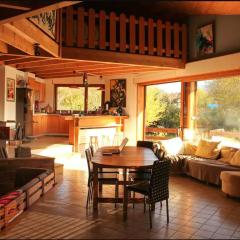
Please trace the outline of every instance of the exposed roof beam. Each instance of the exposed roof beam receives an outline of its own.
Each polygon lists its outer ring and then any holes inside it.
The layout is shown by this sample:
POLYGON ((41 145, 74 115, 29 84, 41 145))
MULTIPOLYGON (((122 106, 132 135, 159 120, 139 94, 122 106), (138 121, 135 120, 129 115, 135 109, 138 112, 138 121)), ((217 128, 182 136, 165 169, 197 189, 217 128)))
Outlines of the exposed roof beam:
POLYGON ((39 43, 41 48, 43 49, 55 57, 59 57, 59 47, 57 43, 52 39, 44 33, 32 23, 26 19, 22 19, 17 21, 7 24, 13 31, 20 35, 28 41, 29 41, 33 44, 35 43, 39 43))
POLYGON ((4 53, 8 53, 8 47, 6 43, 2 41, 0 41, 0 52, 4 53))
POLYGON ((34 55, 34 51, 33 44, 30 43, 23 38, 23 37, 18 35, 6 26, 4 25, 0 25, 0 40, 22 51, 28 54, 33 55, 34 55))
POLYGON ((27 18, 36 15, 40 14, 40 13, 49 11, 54 10, 65 7, 73 5, 82 2, 80 1, 61 1, 63 2, 59 2, 49 5, 25 12, 18 15, 14 16, 4 19, 0 20, 0 24, 2 24, 16 21, 17 20, 27 18))
POLYGON ((26 63, 39 61, 39 59, 33 56, 32 57, 26 56, 21 57, 23 58, 16 59, 12 59, 4 61, 6 63, 4 64, 11 65, 15 65, 21 63, 26 63))
POLYGON ((120 63, 131 64, 150 66, 175 68, 184 68, 185 65, 183 61, 180 59, 164 57, 154 56, 143 55, 133 54, 127 53, 129 54, 125 54, 117 52, 98 50, 79 48, 67 47, 63 47, 62 50, 62 57, 64 58, 75 59, 95 61, 120 63))
POLYGON ((9 4, 5 3, 7 4, 1 3, 0 2, 0 7, 3 8, 13 9, 27 11, 32 9, 28 7, 27 7, 14 4, 9 4))

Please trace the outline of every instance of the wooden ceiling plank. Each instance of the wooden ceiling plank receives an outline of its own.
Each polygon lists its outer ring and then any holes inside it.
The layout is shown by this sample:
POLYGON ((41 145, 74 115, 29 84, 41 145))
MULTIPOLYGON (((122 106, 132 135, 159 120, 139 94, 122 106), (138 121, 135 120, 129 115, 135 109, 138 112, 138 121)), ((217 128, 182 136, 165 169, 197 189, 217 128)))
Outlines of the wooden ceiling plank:
POLYGON ((27 7, 19 5, 14 4, 0 3, 0 7, 3 8, 13 9, 25 11, 31 10, 31 8, 29 7, 27 7))
POLYGON ((58 62, 51 64, 45 64, 41 66, 28 67, 24 68, 25 70, 37 72, 38 71, 42 71, 53 70, 55 68, 60 68, 62 69, 70 67, 68 66, 75 67, 86 67, 102 65, 102 63, 97 63, 81 62, 74 61, 69 63, 63 60, 62 61, 64 62, 58 62))
POLYGON ((14 65, 22 63, 27 63, 39 61, 39 60, 40 59, 33 56, 34 57, 24 56, 23 57, 15 59, 12 59, 4 61, 6 65, 14 65))
POLYGON ((0 52, 3 53, 8 53, 8 47, 6 43, 2 41, 0 41, 0 52))
POLYGON ((88 49, 78 48, 67 47, 63 47, 62 50, 62 57, 72 59, 88 60, 97 61, 110 62, 130 64, 143 65, 149 66, 164 67, 176 68, 176 69, 180 68, 184 68, 185 64, 181 59, 177 59, 164 57, 155 56, 141 55, 141 57, 137 54, 123 54, 119 52, 115 52, 99 50, 88 49))
POLYGON ((40 13, 49 11, 54 10, 65 7, 73 5, 82 2, 80 1, 61 1, 63 2, 59 2, 49 5, 25 12, 18 15, 14 16, 4 19, 0 20, 0 24, 3 24, 16 21, 20 19, 28 18, 29 17, 40 14, 40 13))
POLYGON ((87 72, 90 70, 94 70, 111 69, 116 69, 120 67, 129 67, 126 65, 121 65, 117 66, 114 64, 94 64, 96 65, 91 64, 93 65, 81 66, 75 66, 65 67, 51 68, 53 69, 48 68, 48 70, 44 69, 39 71, 40 70, 34 71, 39 74, 44 73, 60 72, 63 71, 72 71, 76 70, 79 71, 81 70, 87 72))
POLYGON ((23 37, 27 39, 31 38, 34 43, 39 43, 41 48, 42 48, 49 53, 55 57, 58 57, 59 55, 59 47, 57 43, 52 39, 44 33, 37 27, 32 23, 26 19, 22 19, 14 22, 9 23, 14 27, 13 30, 14 32, 14 28, 20 31, 22 36, 23 37))
POLYGON ((0 25, 0 40, 22 51, 30 55, 34 55, 34 51, 33 44, 32 44, 28 42, 22 37, 18 35, 10 29, 8 28, 4 25, 0 25))

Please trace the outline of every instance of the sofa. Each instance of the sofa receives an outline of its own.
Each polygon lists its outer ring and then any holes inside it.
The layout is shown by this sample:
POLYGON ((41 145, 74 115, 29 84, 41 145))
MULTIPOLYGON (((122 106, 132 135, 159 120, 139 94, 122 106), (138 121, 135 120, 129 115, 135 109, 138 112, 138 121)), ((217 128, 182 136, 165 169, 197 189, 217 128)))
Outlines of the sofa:
POLYGON ((196 145, 188 142, 184 142, 179 138, 173 138, 175 139, 163 140, 155 143, 155 149, 157 144, 158 150, 163 157, 167 160, 171 161, 171 174, 185 174, 192 177, 204 182, 209 183, 220 186, 221 182, 220 175, 222 171, 240 171, 240 150, 236 148, 231 147, 219 146, 221 144, 218 142, 214 142, 206 140, 202 140, 196 145), (211 144, 212 150, 210 152, 208 148, 211 144), (202 148, 200 147, 201 143, 203 144, 202 148), (205 152, 204 147, 206 147, 206 151, 205 152), (204 146, 204 144, 208 146, 204 146))

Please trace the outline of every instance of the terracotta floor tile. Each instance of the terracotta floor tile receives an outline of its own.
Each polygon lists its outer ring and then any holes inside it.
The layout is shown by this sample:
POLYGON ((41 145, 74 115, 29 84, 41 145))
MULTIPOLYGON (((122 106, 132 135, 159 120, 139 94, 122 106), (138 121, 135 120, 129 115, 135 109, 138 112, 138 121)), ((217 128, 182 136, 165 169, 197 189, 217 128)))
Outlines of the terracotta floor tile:
MULTIPOLYGON (((162 209, 158 203, 154 212, 152 212, 153 228, 149 230, 149 223, 148 212, 143 214, 143 204, 136 204, 134 209, 129 204, 127 221, 123 222, 122 217, 122 203, 115 209, 113 204, 100 204, 98 213, 94 212, 91 203, 88 209, 85 208, 87 192, 87 169, 86 160, 78 154, 75 160, 70 154, 64 159, 65 163, 64 175, 61 181, 50 191, 30 208, 12 222, 5 230, 0 233, 0 239, 13 238, 23 238, 34 239, 42 237, 47 238, 47 233, 53 239, 81 238, 94 239, 160 239, 167 239, 171 238, 175 239, 184 238, 188 239, 231 238, 240 239, 240 201, 236 199, 226 198, 219 188, 211 185, 207 185, 189 177, 175 176, 170 176, 170 197, 169 202, 170 222, 167 226, 166 219, 166 205, 164 201, 162 209), (76 164, 76 169, 70 167, 75 165, 74 160, 78 161, 76 164), (70 166, 67 161, 74 163, 70 166)), ((56 154, 56 162, 60 161, 56 149, 56 143, 61 149, 61 153, 65 147, 67 152, 69 148, 66 138, 44 138, 33 142, 32 146, 36 154, 42 151, 44 147, 49 147, 48 151, 52 154, 56 154)), ((115 187, 103 186, 103 196, 113 196, 115 187)), ((120 188, 120 197, 123 193, 122 188, 120 188)))

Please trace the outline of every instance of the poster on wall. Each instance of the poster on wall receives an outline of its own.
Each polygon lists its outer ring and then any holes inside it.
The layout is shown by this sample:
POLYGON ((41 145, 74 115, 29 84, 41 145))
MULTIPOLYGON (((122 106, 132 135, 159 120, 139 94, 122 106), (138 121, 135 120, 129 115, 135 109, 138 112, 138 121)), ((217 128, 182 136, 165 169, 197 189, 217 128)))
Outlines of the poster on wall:
POLYGON ((197 57, 202 56, 215 53, 214 52, 214 38, 213 27, 213 23, 197 28, 196 43, 196 53, 197 57))
POLYGON ((7 78, 7 82, 6 95, 6 100, 9 101, 15 101, 15 80, 10 78, 7 78))
POLYGON ((56 21, 56 10, 51 10, 53 11, 44 12, 29 18, 30 21, 34 23, 38 27, 47 34, 54 39, 55 39, 55 35, 56 21))
POLYGON ((122 107, 126 107, 126 79, 114 79, 110 80, 110 96, 111 106, 113 107, 117 107, 121 106, 122 107))

